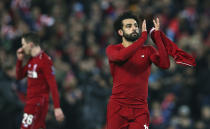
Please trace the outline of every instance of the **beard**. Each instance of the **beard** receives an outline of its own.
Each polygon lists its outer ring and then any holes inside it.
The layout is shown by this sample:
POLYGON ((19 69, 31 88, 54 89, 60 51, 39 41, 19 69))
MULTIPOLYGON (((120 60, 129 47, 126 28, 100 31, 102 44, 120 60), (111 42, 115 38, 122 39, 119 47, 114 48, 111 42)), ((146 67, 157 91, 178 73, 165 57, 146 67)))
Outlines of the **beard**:
POLYGON ((140 36, 140 33, 139 33, 135 31, 130 34, 128 34, 123 31, 123 37, 128 41, 133 42, 137 40, 140 36))

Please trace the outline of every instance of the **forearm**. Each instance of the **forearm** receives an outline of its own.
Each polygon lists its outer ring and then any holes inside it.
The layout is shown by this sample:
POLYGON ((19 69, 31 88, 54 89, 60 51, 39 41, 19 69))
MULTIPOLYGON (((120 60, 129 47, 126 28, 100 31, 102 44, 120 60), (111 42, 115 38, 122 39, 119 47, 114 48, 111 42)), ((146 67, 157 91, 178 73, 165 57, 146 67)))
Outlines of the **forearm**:
POLYGON ((45 78, 47 82, 50 89, 54 105, 54 108, 59 108, 60 106, 59 97, 58 92, 57 85, 55 77, 53 68, 52 61, 48 59, 43 60, 41 67, 42 70, 45 78))
POLYGON ((58 90, 56 82, 54 78, 50 78, 52 79, 46 79, 48 80, 48 84, 49 84, 52 97, 54 106, 54 108, 60 108, 60 104, 58 90))
POLYGON ((160 31, 155 31, 152 40, 153 38, 153 40, 157 47, 159 55, 159 60, 157 65, 162 68, 167 69, 165 68, 169 68, 170 64, 169 57, 166 49, 163 43, 160 35, 160 31))
POLYGON ((24 67, 22 67, 22 61, 21 60, 17 60, 16 65, 16 79, 19 80, 20 80, 26 76, 25 69, 24 71, 24 67))
POLYGON ((129 46, 120 50, 112 50, 111 48, 107 48, 107 51, 106 51, 108 58, 112 61, 124 61, 128 59, 130 57, 143 45, 147 38, 147 33, 145 30, 143 33, 142 31, 141 37, 139 39, 129 46))

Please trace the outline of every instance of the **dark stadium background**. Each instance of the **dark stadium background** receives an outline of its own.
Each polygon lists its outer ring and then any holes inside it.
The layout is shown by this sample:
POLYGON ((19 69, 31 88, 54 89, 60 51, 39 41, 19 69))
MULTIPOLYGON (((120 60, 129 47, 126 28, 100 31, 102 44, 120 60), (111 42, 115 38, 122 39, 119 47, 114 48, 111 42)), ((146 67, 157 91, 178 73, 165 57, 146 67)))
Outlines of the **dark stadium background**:
MULTIPOLYGON (((130 10, 139 15, 140 21, 144 18, 159 17, 161 24, 161 30, 181 48, 196 57, 197 66, 194 68, 180 66, 171 61, 170 69, 166 70, 157 69, 154 65, 149 81, 149 91, 150 125, 150 129, 210 129, 210 27, 210 17, 209 0, 1 0, 0 3, 0 129, 19 129, 24 104, 23 97, 26 92, 26 79, 21 81, 16 81, 15 76, 16 51, 20 46, 20 36, 24 33, 31 31, 38 32, 43 43, 43 47, 52 58, 56 71, 56 77, 59 87, 61 105, 66 117, 65 122, 60 124, 55 121, 52 101, 46 121, 47 129, 104 129, 106 117, 106 104, 111 93, 112 81, 107 60, 105 53, 105 49, 108 44, 118 43, 113 30, 113 22, 120 13, 130 10)), ((152 44, 151 39, 148 38, 147 44, 152 44)))

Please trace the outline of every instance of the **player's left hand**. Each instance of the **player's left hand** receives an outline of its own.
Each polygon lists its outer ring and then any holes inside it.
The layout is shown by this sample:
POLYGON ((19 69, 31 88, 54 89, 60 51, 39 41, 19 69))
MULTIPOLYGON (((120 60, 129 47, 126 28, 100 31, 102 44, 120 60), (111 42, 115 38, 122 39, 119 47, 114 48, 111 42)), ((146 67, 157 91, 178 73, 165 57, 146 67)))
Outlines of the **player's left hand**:
POLYGON ((154 26, 156 31, 158 31, 160 27, 160 25, 159 18, 157 18, 153 20, 154 26))
POLYGON ((58 122, 60 122, 64 121, 64 116, 63 112, 61 108, 55 108, 54 111, 55 117, 58 122))

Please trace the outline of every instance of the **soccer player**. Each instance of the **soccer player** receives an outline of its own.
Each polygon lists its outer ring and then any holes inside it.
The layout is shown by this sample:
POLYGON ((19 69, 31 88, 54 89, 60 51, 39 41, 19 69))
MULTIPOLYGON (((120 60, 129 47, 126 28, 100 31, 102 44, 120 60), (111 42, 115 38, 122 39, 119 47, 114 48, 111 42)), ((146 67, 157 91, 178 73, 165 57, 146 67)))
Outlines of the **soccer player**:
POLYGON ((21 41, 22 47, 17 50, 16 76, 18 80, 22 79, 27 76, 28 82, 26 100, 26 104, 24 108, 24 112, 21 127, 21 129, 45 129, 45 121, 46 115, 48 111, 49 95, 50 91, 51 91, 54 104, 54 112, 56 120, 60 122, 64 120, 64 115, 62 109, 60 108, 58 91, 56 82, 52 63, 51 59, 46 53, 42 51, 41 46, 40 39, 38 35, 34 33, 28 33, 23 35, 21 41), (31 57, 28 61, 26 65, 22 68, 22 62, 24 58, 24 55, 30 55, 31 57))
POLYGON ((161 68, 166 69, 170 67, 169 57, 165 47, 160 36, 159 26, 159 19, 153 20, 154 25, 155 29, 153 33, 156 40, 157 49, 150 45, 143 45, 147 38, 146 21, 144 20, 142 24, 142 31, 140 35, 139 21, 137 17, 130 12, 126 12, 117 18, 114 24, 115 30, 118 35, 122 38, 122 43, 114 45, 109 45, 106 49, 106 53, 108 57, 111 73, 113 79, 113 83, 112 94, 109 101, 107 108, 107 129, 149 129, 149 113, 147 100, 148 94, 148 79, 150 74, 151 68, 152 63, 161 68))

